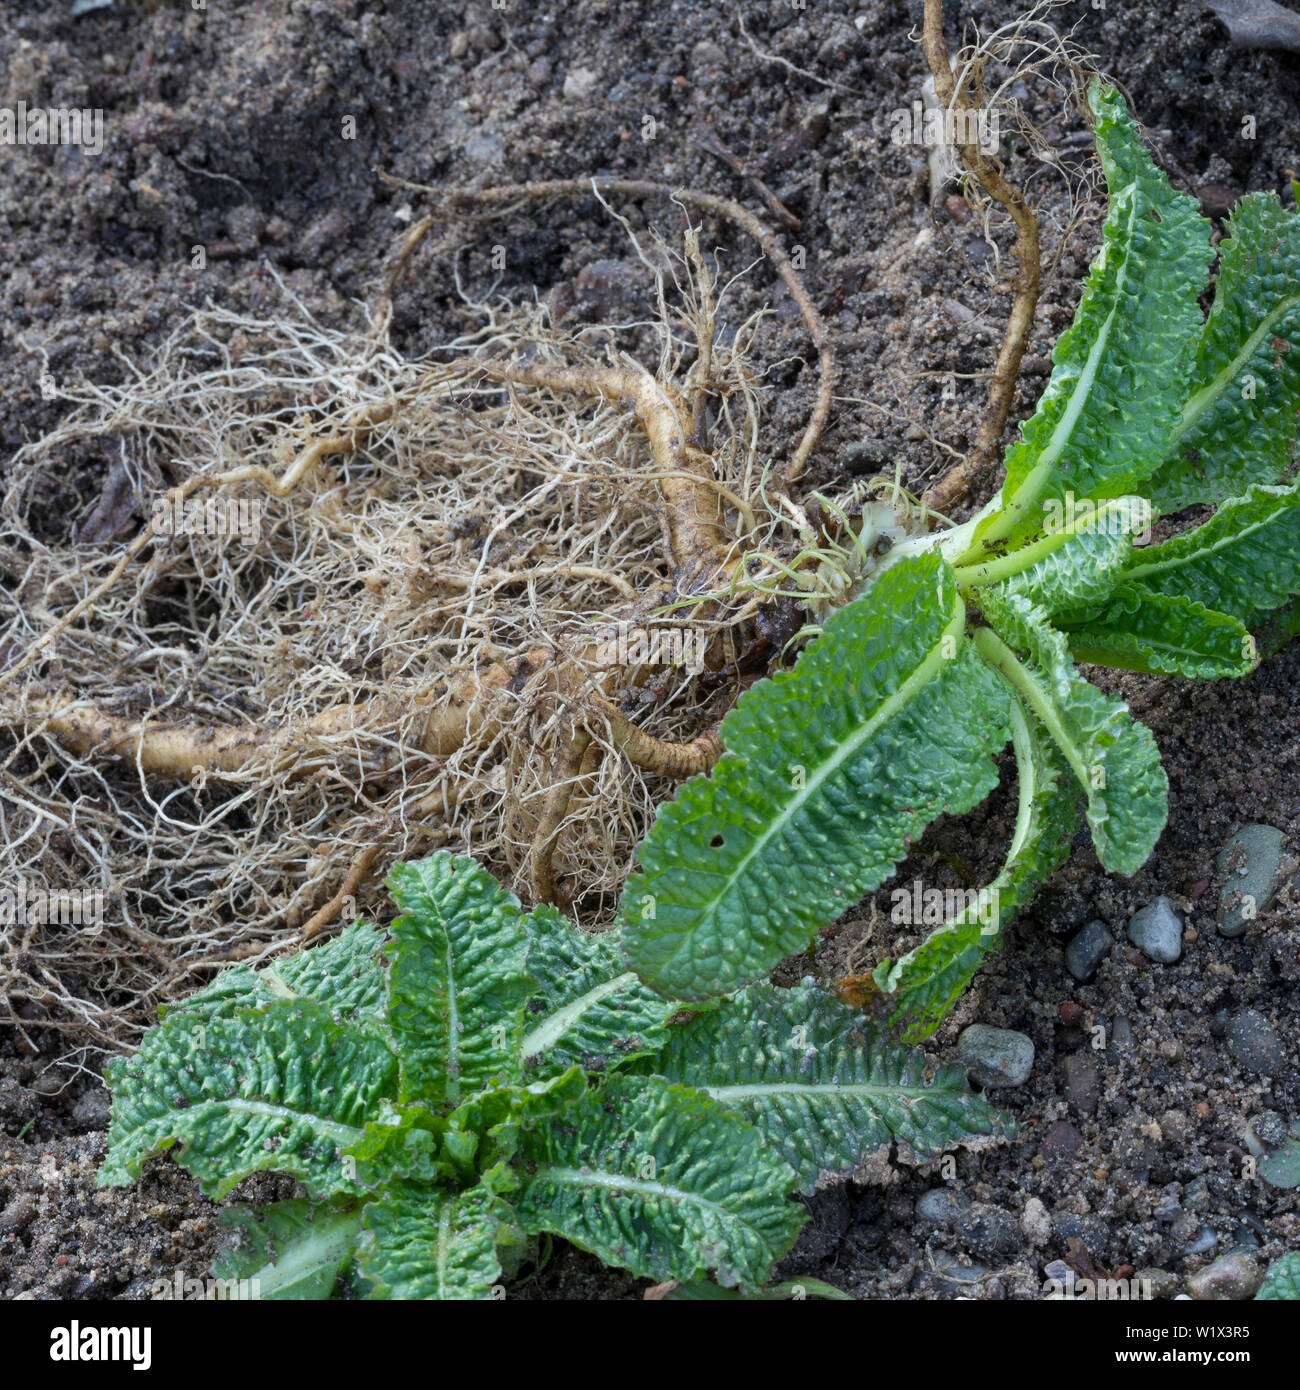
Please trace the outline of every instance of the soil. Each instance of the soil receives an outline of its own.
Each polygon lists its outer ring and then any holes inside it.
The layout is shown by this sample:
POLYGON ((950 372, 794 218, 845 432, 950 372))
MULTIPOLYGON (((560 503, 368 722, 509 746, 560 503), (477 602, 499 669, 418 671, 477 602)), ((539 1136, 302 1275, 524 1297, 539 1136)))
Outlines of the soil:
MULTIPOLYGON (((807 0, 806 7, 701 1, 431 6, 416 0, 271 0, 250 6, 114 3, 74 18, 69 2, 0 4, 0 103, 104 108, 105 149, 4 149, 0 227, 7 253, 0 278, 0 455, 53 428, 65 407, 41 394, 39 377, 117 381, 203 301, 272 314, 283 283, 326 322, 345 322, 374 297, 383 260, 421 199, 379 181, 376 168, 422 182, 475 184, 598 173, 676 181, 754 202, 752 192, 694 139, 704 120, 801 220, 807 283, 837 339, 841 399, 810 479, 829 488, 897 465, 914 488, 972 437, 1009 297, 985 278, 993 255, 958 200, 931 200, 924 151, 891 145, 889 114, 920 95, 919 0, 807 0)), ((1167 1271, 1166 1294, 1215 1255, 1244 1244, 1265 1261, 1300 1245, 1295 1199, 1243 1173, 1244 1125, 1265 1109, 1300 1120, 1300 876, 1237 941, 1215 933, 1214 855, 1240 825, 1267 821, 1300 849, 1299 643, 1241 682, 1196 686, 1177 680, 1103 677, 1155 730, 1171 780, 1171 821, 1152 860, 1129 881, 1106 876, 1083 839, 933 1042, 946 1058, 960 1028, 975 1020, 1028 1033, 1037 1051, 1029 1082, 993 1095, 1021 1126, 1014 1142, 958 1155, 947 1173, 882 1157, 871 1176, 814 1196, 809 1227, 780 1273, 824 1278, 859 1298, 1041 1298, 1049 1261, 1167 1271), (1128 914, 1162 892, 1187 916, 1182 960, 1162 967, 1126 947, 1128 914), (1274 1022, 1286 1055, 1272 1076, 1246 1072, 1224 1045, 1228 1018, 1249 1007, 1274 1022), (1118 942, 1092 984, 1077 985, 1062 963, 1069 933, 1100 916, 1118 942), (961 1194, 951 1220, 921 1220, 916 1199, 939 1184, 961 1194), (1050 1232, 1022 1219, 1032 1198, 1051 1214, 1050 1232), (1116 1045, 1122 1017, 1133 1041, 1116 1045)), ((78 1040, 34 1025, 0 1035, 0 1297, 144 1299, 157 1278, 204 1273, 217 1238, 214 1208, 170 1161, 154 1161, 137 1191, 95 1190, 108 1104, 92 1065, 59 1068, 78 1040)), ((1300 168, 1300 74, 1295 56, 1229 49, 1223 27, 1194 3, 1099 8, 1079 0, 1060 15, 1130 95, 1174 181, 1216 216, 1247 190, 1287 191, 1286 170, 1300 168)), ((624 232, 592 201, 528 209, 465 233, 458 273, 479 288, 492 283, 491 246, 506 246, 505 290, 556 294, 575 316, 618 318, 634 276, 624 232)), ((774 390, 770 450, 788 452, 810 405, 816 368, 793 303, 760 263, 738 292, 737 307, 774 306, 761 354, 774 390)), ((940 887, 993 866, 1011 825, 1007 788, 969 818, 936 827, 898 876, 940 887)), ((1031 409, 1097 243, 1101 209, 1093 206, 1070 233, 1038 314, 1014 418, 1031 409)), ((395 345, 414 352, 454 333, 463 318, 451 258, 418 255, 396 304, 395 345)), ((62 544, 99 501, 110 461, 93 440, 39 482, 36 518, 43 540, 62 544)), ((521 1297, 638 1298, 645 1285, 562 1248, 520 1291, 521 1297)), ((785 974, 832 977, 880 952, 880 913, 863 903, 785 974)), ((1008 166, 1014 179, 1032 175, 1050 227, 1066 210, 1053 176, 1020 154, 1008 166)), ((959 7, 984 33, 1016 17, 1017 4, 991 0, 959 7)), ((758 254, 722 224, 708 230, 738 270, 758 254)), ((1081 161, 1080 122, 1063 118, 1044 133, 1081 161)), ((673 208, 645 209, 668 235, 681 231, 673 208)))

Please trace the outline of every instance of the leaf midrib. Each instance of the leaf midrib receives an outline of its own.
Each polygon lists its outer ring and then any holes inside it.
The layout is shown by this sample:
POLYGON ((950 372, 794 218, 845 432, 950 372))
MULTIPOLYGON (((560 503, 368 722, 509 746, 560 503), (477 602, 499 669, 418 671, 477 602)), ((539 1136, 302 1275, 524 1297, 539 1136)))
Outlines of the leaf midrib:
MULTIPOLYGON (((824 762, 753 842, 747 852, 731 871, 713 897, 697 909, 694 915, 696 924, 713 916, 719 904, 742 878, 750 863, 786 826, 827 780, 926 685, 947 662, 957 660, 943 656, 943 639, 962 637, 965 621, 965 604, 954 590, 954 615, 930 650, 907 679, 879 705, 874 714, 824 762)), ((655 974, 656 980, 690 948, 693 932, 679 932, 679 944, 655 974)))

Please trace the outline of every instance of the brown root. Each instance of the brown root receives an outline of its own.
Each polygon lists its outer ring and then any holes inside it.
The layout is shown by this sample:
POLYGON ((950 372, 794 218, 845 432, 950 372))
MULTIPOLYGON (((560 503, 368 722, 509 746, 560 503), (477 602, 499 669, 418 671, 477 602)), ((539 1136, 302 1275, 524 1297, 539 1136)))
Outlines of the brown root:
MULTIPOLYGON (((1017 262, 1013 303, 990 383, 986 410, 978 431, 975 448, 925 494, 924 501, 935 512, 946 513, 966 498, 977 479, 996 455, 1013 402, 1019 369, 1029 339, 1038 298, 1041 263, 1037 219, 1022 193, 1007 181, 998 163, 972 142, 957 145, 963 163, 987 194, 1004 207, 1018 229, 1015 250, 1017 262)), ((924 0, 923 45, 940 103, 950 110, 967 98, 965 83, 957 90, 943 32, 942 0, 924 0)))
MULTIPOLYGON (((493 717, 491 696, 527 678, 550 661, 550 652, 539 648, 483 671, 441 683, 426 693, 407 697, 395 696, 326 710, 305 720, 277 727, 221 726, 190 720, 163 721, 131 718, 108 713, 67 694, 47 695, 29 689, 0 703, 0 722, 53 736, 74 754, 119 757, 146 775, 189 779, 203 774, 222 779, 264 770, 282 762, 301 775, 313 761, 332 756, 331 743, 382 726, 397 728, 414 718, 414 740, 406 743, 429 756, 446 756, 461 747, 467 738, 484 733, 493 717)), ((373 769, 376 776, 392 769, 382 763, 373 769)))
POLYGON ((381 173, 386 183, 435 196, 437 210, 414 224, 405 235, 375 314, 378 333, 385 330, 391 318, 392 296, 423 236, 449 212, 508 207, 519 202, 554 197, 580 197, 608 193, 625 197, 664 197, 732 222, 756 241, 771 261, 798 308, 819 355, 819 380, 814 407, 802 436, 782 475, 787 487, 800 477, 826 425, 833 399, 835 376, 833 344, 821 315, 775 233, 741 204, 710 194, 651 181, 601 178, 539 181, 477 190, 461 190, 417 184, 381 173))

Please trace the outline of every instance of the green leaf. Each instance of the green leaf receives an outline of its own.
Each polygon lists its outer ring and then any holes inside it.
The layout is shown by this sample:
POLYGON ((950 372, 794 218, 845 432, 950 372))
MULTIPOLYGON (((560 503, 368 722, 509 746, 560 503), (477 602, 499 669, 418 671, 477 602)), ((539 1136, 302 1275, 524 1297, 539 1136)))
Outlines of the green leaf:
POLYGON ((852 1170, 866 1154, 896 1139, 923 1154, 935 1153, 974 1134, 988 1134, 997 1127, 998 1118, 985 1101, 971 1093, 959 1068, 943 1068, 927 1082, 923 1055, 880 1038, 859 1013, 811 984, 787 989, 755 984, 717 1009, 677 1029, 655 1066, 667 1080, 695 1085, 754 1125, 768 1144, 796 1170, 800 1190, 811 1195, 824 1175, 852 1170))
POLYGON ((371 1190, 397 1180, 416 1179, 426 1181, 450 1180, 460 1175, 459 1167, 446 1154, 445 1143, 449 1121, 419 1105, 396 1105, 385 1100, 357 1140, 346 1149, 343 1162, 361 1190, 371 1190))
POLYGON ((269 1301, 326 1300, 332 1296, 340 1274, 350 1259, 361 1225, 361 1209, 358 1205, 337 1206, 295 1198, 256 1209, 238 1205, 220 1212, 218 1220, 235 1228, 235 1244, 219 1254, 212 1271, 219 1280, 244 1284, 250 1297, 269 1301))
POLYGON ((884 958, 874 973, 875 981, 893 1005, 890 1024, 903 1028, 906 1040, 916 1043, 933 1034, 960 996, 987 955, 1002 944, 1003 929, 1015 912, 1068 857, 1073 836, 1079 825, 1081 794, 1062 755, 1036 721, 1026 717, 1018 699, 1011 706, 1011 727, 1018 768, 1018 814, 1007 858, 998 876, 970 902, 965 910, 935 930, 894 964, 884 958))
POLYGON ((1148 858, 1167 820, 1167 781, 1153 736, 1130 715, 1127 705, 1107 696, 1080 676, 1069 657, 1066 641, 1023 596, 987 590, 979 596, 986 617, 998 632, 983 627, 974 635, 979 652, 1008 680, 1060 750, 1087 798, 1086 816, 1100 861, 1109 872, 1132 875, 1148 858), (1029 659, 1024 665, 1000 638, 1029 659))
POLYGON ((936 815, 970 809, 997 784, 993 756, 1006 741, 1006 693, 963 640, 965 613, 950 566, 936 554, 901 561, 882 575, 865 596, 832 615, 821 637, 805 649, 796 668, 750 688, 722 724, 726 752, 710 777, 692 778, 659 812, 651 833, 638 852, 642 870, 630 878, 623 894, 624 945, 629 963, 646 984, 668 997, 698 1000, 726 992, 765 974, 785 956, 805 948, 816 931, 885 879, 936 815))
POLYGON ((123 1185, 137 1178, 143 1161, 180 1143, 180 1162, 197 1178, 205 1195, 219 1199, 254 1171, 278 1171, 298 1176, 314 1195, 325 1197, 358 1191, 343 1161, 344 1152, 361 1138, 366 1122, 397 1087, 397 1062, 381 1040, 368 1031, 335 1023, 323 1004, 301 999, 282 1001, 228 1018, 176 1017, 149 1032, 135 1056, 110 1062, 107 1073, 114 1097, 107 1155, 97 1180, 102 1185, 123 1185))
POLYGON ((582 1065, 576 1063, 565 1072, 523 1086, 507 1087, 486 1091, 461 1104, 451 1117, 454 1130, 476 1137, 476 1153, 481 1136, 486 1138, 479 1164, 489 1167, 512 1159, 517 1149, 521 1132, 552 1116, 561 1115, 575 1102, 583 1098, 588 1090, 588 1077, 582 1065))
POLYGON ((537 907, 525 920, 530 942, 526 966, 539 985, 528 1005, 528 1031, 521 1045, 522 1056, 550 1070, 563 1070, 576 1063, 596 1072, 658 1049, 666 1035, 665 1024, 678 1007, 644 986, 624 965, 619 931, 596 934, 580 931, 554 908, 546 905, 537 907))
POLYGON ((510 1207, 492 1192, 480 1187, 458 1195, 435 1191, 423 1194, 407 1191, 390 1194, 366 1207, 357 1254, 358 1272, 370 1283, 372 1299, 492 1301, 502 1271, 497 1245, 519 1239, 510 1207))
POLYGON ((1104 603, 1133 554, 1132 534, 1149 526, 1153 516, 1144 498, 1125 496, 1095 504, 1090 501, 1072 502, 1068 509, 1054 498, 1045 503, 1044 524, 1049 534, 1000 558, 963 566, 957 570, 958 583, 968 589, 1000 581, 1005 592, 1023 595, 1050 616, 1104 603))
POLYGON ((1300 481, 1285 487, 1253 486, 1245 496, 1227 501, 1208 521, 1157 546, 1135 553, 1124 578, 1159 593, 1184 597, 1215 611, 1228 614, 1253 630, 1300 591, 1300 481))
POLYGON ((515 1210, 526 1232, 552 1232, 637 1275, 660 1280, 697 1278, 712 1270, 723 1285, 761 1288, 774 1261, 791 1248, 805 1215, 787 1196, 795 1184, 795 1174, 755 1129, 701 1092, 647 1078, 618 1075, 568 1112, 523 1135, 517 1167, 525 1180, 515 1210))
POLYGON ((402 1065, 402 1097, 428 1103, 455 1102, 481 1088, 521 1079, 520 1047, 524 1032, 524 1003, 534 985, 526 970, 528 936, 518 902, 472 860, 440 852, 420 861, 394 866, 389 885, 402 913, 394 922, 390 987, 390 1022, 402 1065))
POLYGON ((1247 629, 1235 619, 1180 594, 1160 594, 1137 583, 1117 587, 1105 612, 1078 627, 1066 626, 1070 652, 1076 660, 1127 670, 1172 674, 1204 679, 1245 676, 1257 665, 1256 646, 1247 629))
POLYGON ((1300 402, 1300 218, 1270 193, 1255 193, 1241 200, 1229 221, 1229 235, 1220 245, 1222 260, 1213 303, 1197 349, 1189 396, 1173 436, 1169 457, 1151 479, 1149 492, 1160 512, 1171 513, 1196 503, 1215 502, 1244 494, 1252 484, 1275 484, 1286 476, 1292 461, 1300 402))
POLYGON ((1022 426, 1020 439, 1007 451, 1002 503, 976 528, 976 547, 966 558, 983 559, 991 542, 1031 538, 1044 527, 1044 502, 1067 497, 1101 499, 1128 493, 1155 470, 1167 453, 1187 395, 1186 377, 1203 321, 1197 297, 1206 280, 1210 261, 1209 224, 1191 197, 1173 191, 1165 174, 1155 167, 1117 91, 1095 82, 1089 91, 1096 141, 1110 196, 1102 249, 1089 274, 1074 322, 1056 343, 1053 372, 1033 417, 1022 426))
POLYGON ((211 983, 176 1005, 162 1006, 160 1016, 165 1019, 179 1015, 229 1018, 239 1009, 259 1007, 279 1000, 312 999, 327 1007, 339 1022, 359 1022, 383 1028, 386 1009, 387 980, 383 934, 369 923, 358 919, 336 937, 260 969, 237 965, 220 972, 211 983))
POLYGON ((1300 1300, 1300 1252, 1292 1252, 1275 1261, 1267 1271, 1262 1285, 1255 1297, 1255 1301, 1291 1301, 1300 1300))

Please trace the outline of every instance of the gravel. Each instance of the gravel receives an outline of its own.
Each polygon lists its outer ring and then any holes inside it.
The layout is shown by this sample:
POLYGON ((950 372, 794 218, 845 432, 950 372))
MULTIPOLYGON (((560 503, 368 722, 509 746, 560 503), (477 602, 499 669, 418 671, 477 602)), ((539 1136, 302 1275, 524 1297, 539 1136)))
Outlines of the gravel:
POLYGON ((985 1087, 1020 1086, 1028 1079, 1033 1065, 1035 1051, 1033 1042, 1024 1034, 1016 1031, 975 1024, 964 1030, 958 1041, 958 1058, 968 1070, 972 1079, 985 1087))
POLYGON ((1266 824, 1253 824, 1244 827, 1229 840, 1217 857, 1216 869, 1224 878, 1219 901, 1219 933, 1233 939, 1243 934, 1249 922, 1271 905, 1278 889, 1283 858, 1284 834, 1279 830, 1266 824))
POLYGON ((1075 980, 1083 984, 1091 980, 1102 962, 1113 948, 1113 939, 1105 923, 1099 920, 1092 920, 1070 940, 1065 952, 1065 960, 1068 971, 1075 980))
POLYGON ((1150 959, 1158 963, 1172 964, 1180 958, 1182 947, 1182 921, 1168 898, 1162 895, 1133 914, 1128 926, 1129 940, 1150 959))
POLYGON ((1247 1255, 1233 1253, 1218 1258, 1205 1268, 1192 1275, 1187 1282, 1188 1291, 1194 1300, 1209 1301, 1241 1301, 1253 1298, 1262 1281, 1262 1275, 1257 1263, 1247 1255))
POLYGON ((1281 1070, 1283 1063, 1282 1045, 1276 1030, 1266 1017, 1257 1010, 1244 1010, 1233 1017, 1227 1031, 1227 1050, 1239 1064, 1248 1071, 1264 1075, 1275 1075, 1281 1070))

